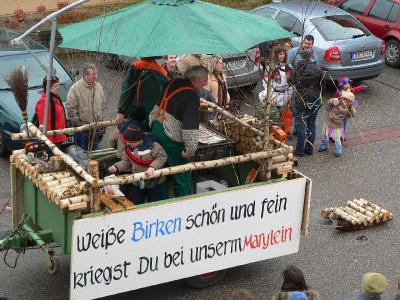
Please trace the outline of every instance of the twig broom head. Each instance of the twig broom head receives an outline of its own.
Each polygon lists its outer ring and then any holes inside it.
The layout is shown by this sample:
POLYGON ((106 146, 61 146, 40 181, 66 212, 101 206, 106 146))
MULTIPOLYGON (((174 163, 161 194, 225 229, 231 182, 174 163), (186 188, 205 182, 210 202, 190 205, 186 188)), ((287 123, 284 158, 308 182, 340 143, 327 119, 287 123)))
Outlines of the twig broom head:
POLYGON ((20 107, 23 118, 26 122, 28 119, 27 110, 28 94, 28 72, 25 67, 21 66, 10 72, 10 74, 4 79, 10 87, 12 92, 19 107, 20 107))

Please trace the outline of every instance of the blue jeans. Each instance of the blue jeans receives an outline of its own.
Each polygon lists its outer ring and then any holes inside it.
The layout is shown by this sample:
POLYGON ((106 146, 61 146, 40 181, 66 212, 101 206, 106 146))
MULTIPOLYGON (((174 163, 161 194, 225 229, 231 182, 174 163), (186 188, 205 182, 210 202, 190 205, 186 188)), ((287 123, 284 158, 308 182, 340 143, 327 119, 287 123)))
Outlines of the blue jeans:
MULTIPOLYGON (((335 144, 334 153, 337 154, 342 154, 342 146, 340 138, 339 139, 335 139, 335 144)), ((321 140, 320 148, 323 149, 328 149, 329 145, 329 138, 328 138, 325 136, 324 135, 322 142, 321 140)))
POLYGON ((93 141, 93 146, 91 150, 97 150, 100 141, 99 140, 100 129, 98 128, 95 133, 95 135, 93 131, 89 131, 79 132, 75 133, 74 140, 75 138, 75 144, 76 144, 84 150, 88 150, 88 148, 89 142, 93 141))
MULTIPOLYGON (((337 154, 342 154, 342 149, 341 138, 340 129, 337 129, 332 132, 334 133, 333 137, 331 133, 328 133, 334 139, 335 143, 334 153, 337 154)), ((327 125, 325 123, 323 130, 324 128, 324 135, 320 145, 321 150, 322 149, 328 149, 329 147, 329 137, 327 137, 327 125)))
POLYGON ((132 202, 136 205, 143 204, 147 197, 147 203, 153 202, 161 200, 162 186, 162 184, 157 184, 155 187, 147 189, 140 189, 139 185, 133 184, 132 185, 132 202))
POLYGON ((300 111, 293 109, 294 126, 295 126, 297 137, 297 142, 296 147, 295 154, 300 155, 304 155, 304 153, 313 154, 314 150, 314 145, 316 134, 316 120, 319 108, 317 108, 310 112, 306 111, 300 111))

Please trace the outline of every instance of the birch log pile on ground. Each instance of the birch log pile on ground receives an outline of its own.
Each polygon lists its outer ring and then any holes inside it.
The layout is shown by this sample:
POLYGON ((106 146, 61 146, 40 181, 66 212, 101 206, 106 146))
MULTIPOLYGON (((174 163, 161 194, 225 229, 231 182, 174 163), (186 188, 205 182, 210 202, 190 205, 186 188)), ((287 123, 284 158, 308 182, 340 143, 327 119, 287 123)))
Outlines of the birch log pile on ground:
POLYGON ((339 207, 332 207, 321 210, 321 217, 332 220, 333 226, 337 229, 346 230, 344 231, 352 230, 356 230, 363 229, 380 224, 393 219, 393 214, 377 205, 367 200, 361 198, 347 201, 347 206, 339 207))

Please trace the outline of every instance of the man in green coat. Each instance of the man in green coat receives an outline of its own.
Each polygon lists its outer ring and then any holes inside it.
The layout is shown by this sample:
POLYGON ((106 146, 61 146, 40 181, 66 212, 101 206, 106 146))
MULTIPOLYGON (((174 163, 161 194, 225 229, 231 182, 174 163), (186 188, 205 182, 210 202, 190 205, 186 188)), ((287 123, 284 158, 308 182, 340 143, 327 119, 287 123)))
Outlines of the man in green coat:
POLYGON ((164 85, 167 81, 167 73, 165 69, 156 62, 155 57, 146 57, 134 62, 129 68, 122 84, 121 93, 118 105, 118 113, 115 120, 118 124, 123 122, 124 118, 129 119, 136 106, 140 104, 146 109, 146 120, 148 115, 153 108, 157 100, 164 85))

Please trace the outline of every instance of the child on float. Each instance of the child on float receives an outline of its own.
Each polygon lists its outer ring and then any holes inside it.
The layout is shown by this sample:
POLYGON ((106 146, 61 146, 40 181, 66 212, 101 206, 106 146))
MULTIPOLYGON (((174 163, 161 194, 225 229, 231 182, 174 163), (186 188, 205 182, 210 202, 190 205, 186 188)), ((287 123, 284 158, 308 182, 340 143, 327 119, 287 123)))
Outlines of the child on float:
MULTIPOLYGON (((347 77, 341 77, 338 81, 338 86, 335 92, 334 97, 335 98, 337 98, 342 95, 345 91, 349 91, 355 94, 363 92, 367 87, 365 84, 354 87, 352 87, 352 83, 353 81, 347 77)), ((346 139, 345 138, 344 135, 347 125, 347 119, 345 119, 344 122, 343 126, 344 130, 342 140, 346 139)), ((357 107, 358 105, 357 101, 353 102, 354 107, 357 107)))
MULTIPOLYGON (((167 155, 161 145, 157 143, 151 135, 147 133, 143 133, 139 126, 135 125, 129 125, 124 132, 123 136, 126 145, 123 152, 121 161, 117 162, 108 169, 112 173, 120 172, 130 170, 134 173, 145 172, 147 176, 153 175, 155 170, 160 169, 163 167, 167 159, 167 155)), ((132 184, 132 202, 137 205, 144 203, 147 197, 147 202, 152 202, 161 200, 161 183, 165 180, 165 176, 157 178, 143 180, 132 184)))
POLYGON ((342 154, 342 148, 341 139, 344 134, 344 128, 343 123, 344 119, 352 118, 356 116, 356 111, 354 105, 355 97, 353 93, 349 91, 345 91, 340 97, 331 99, 327 102, 326 113, 326 119, 325 123, 323 127, 323 138, 321 142, 319 152, 327 151, 329 144, 329 138, 333 139, 335 143, 334 155, 337 157, 342 154))

